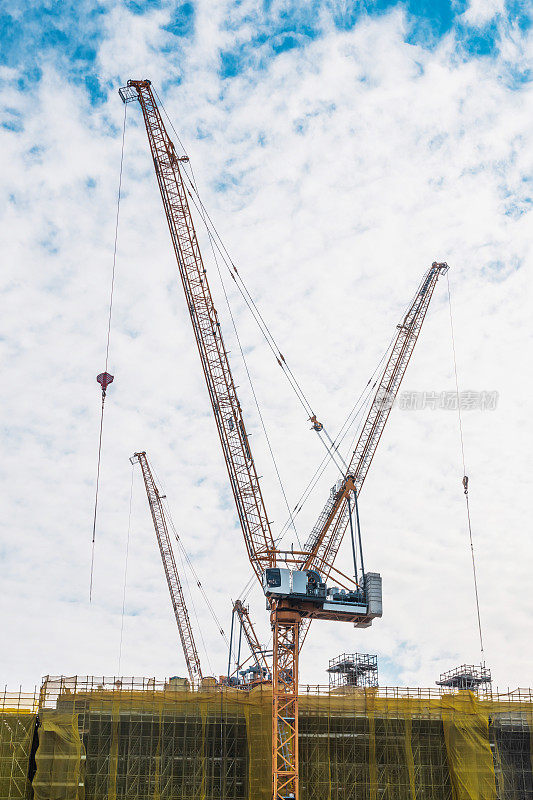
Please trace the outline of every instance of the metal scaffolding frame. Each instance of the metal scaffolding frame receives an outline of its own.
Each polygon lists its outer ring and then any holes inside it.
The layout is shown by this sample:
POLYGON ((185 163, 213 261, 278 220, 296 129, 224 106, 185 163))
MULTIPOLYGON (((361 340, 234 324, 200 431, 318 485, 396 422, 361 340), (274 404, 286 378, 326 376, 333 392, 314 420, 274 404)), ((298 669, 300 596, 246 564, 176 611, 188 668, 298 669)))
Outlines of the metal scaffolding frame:
POLYGON ((435 682, 439 686, 454 690, 467 690, 477 692, 481 689, 489 687, 492 683, 491 670, 483 665, 468 665, 464 664, 441 674, 439 680, 435 682))
MULTIPOLYGON (((64 800, 77 800, 79 786, 83 786, 85 800, 169 800, 178 796, 182 800, 270 800, 271 687, 265 684, 250 691, 212 684, 199 691, 180 684, 145 679, 89 678, 46 679, 41 690, 39 715, 47 733, 40 742, 54 762, 54 770, 45 769, 34 786, 36 800, 55 796, 48 774, 52 775, 64 800), (53 737, 62 725, 61 747, 56 748, 53 737), (81 762, 79 771, 69 772, 76 755, 81 762), (73 744, 70 753, 64 744, 70 740, 73 744)), ((488 778, 495 786, 495 800, 533 800, 533 778, 530 745, 533 734, 533 697, 530 690, 483 695, 483 700, 469 692, 401 687, 344 687, 300 686, 298 745, 301 754, 300 787, 304 800, 412 800, 454 800, 459 779, 476 786, 488 778)))
POLYGON ((377 655, 356 653, 352 654, 344 653, 329 661, 329 666, 327 670, 330 677, 330 686, 343 686, 374 687, 378 687, 378 668, 377 655))

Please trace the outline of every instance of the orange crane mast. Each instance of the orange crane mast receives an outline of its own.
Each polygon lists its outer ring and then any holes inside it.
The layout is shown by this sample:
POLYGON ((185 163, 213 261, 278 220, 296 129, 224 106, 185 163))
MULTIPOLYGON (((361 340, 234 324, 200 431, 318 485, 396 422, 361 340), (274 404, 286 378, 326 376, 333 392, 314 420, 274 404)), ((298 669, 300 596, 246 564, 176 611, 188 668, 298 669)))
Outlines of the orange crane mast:
POLYGON ((156 484, 145 452, 138 452, 131 457, 131 462, 140 464, 154 526, 176 621, 192 686, 198 684, 203 678, 200 661, 185 601, 184 595, 175 560, 162 500, 163 498, 156 484))
MULTIPOLYGON (((344 532, 345 510, 350 494, 360 489, 388 416, 379 402, 373 404, 352 464, 361 464, 359 477, 349 469, 309 539, 309 552, 283 553, 275 547, 235 386, 200 252, 187 197, 189 193, 181 168, 187 157, 178 157, 164 126, 150 82, 146 80, 131 80, 119 92, 123 102, 140 101, 156 174, 225 461, 249 559, 269 603, 273 633, 272 795, 275 800, 299 799, 298 761, 298 665, 302 620, 320 619, 349 621, 365 627, 381 614, 381 579, 378 573, 366 573, 363 587, 334 568, 333 561, 344 532), (328 588, 324 580, 333 570, 345 589, 328 588)), ((385 390, 395 396, 423 321, 436 279, 445 266, 434 264, 402 325, 382 380, 385 390)))

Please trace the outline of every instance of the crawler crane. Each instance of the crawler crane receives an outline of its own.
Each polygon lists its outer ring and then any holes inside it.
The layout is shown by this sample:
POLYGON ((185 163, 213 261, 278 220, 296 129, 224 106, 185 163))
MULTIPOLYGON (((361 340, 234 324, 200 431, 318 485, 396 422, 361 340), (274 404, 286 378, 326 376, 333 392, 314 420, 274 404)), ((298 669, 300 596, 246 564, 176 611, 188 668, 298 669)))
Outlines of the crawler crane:
MULTIPOLYGON (((166 130, 149 80, 131 80, 119 91, 123 102, 139 101, 142 111, 154 166, 195 337, 249 560, 269 603, 273 636, 272 789, 274 800, 298 799, 298 664, 302 621, 316 619, 346 621, 365 626, 381 615, 381 579, 378 573, 364 573, 361 585, 338 570, 332 565, 345 528, 347 507, 349 512, 375 451, 388 416, 381 399, 373 404, 350 466, 315 527, 305 552, 282 552, 275 546, 216 310, 214 306, 188 202, 188 191, 183 172, 185 157, 178 156, 166 130), (340 588, 328 588, 325 579, 333 574, 340 588)), ((386 403, 394 400, 418 335, 438 275, 447 268, 445 264, 434 264, 425 277, 414 303, 403 322, 381 382, 388 393, 386 403)), ((319 433, 323 427, 315 418, 312 426, 319 433)))

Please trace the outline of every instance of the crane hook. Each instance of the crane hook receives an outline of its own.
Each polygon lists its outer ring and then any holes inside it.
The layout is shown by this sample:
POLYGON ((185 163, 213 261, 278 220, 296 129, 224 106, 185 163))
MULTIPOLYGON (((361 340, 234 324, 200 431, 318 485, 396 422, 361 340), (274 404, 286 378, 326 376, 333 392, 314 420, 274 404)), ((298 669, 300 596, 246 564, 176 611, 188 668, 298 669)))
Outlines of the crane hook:
POLYGON ((322 431, 323 427, 323 424, 317 420, 316 415, 313 414, 309 419, 312 423, 312 429, 313 429, 318 432, 322 431))
POLYGON ((99 384, 101 385, 102 389, 102 394, 105 399, 107 387, 114 381, 114 376, 107 372, 103 372, 98 375, 96 379, 99 384))
POLYGON ((468 495, 468 476, 464 475, 466 476, 463 476, 462 482, 464 489, 464 494, 467 495, 468 495))

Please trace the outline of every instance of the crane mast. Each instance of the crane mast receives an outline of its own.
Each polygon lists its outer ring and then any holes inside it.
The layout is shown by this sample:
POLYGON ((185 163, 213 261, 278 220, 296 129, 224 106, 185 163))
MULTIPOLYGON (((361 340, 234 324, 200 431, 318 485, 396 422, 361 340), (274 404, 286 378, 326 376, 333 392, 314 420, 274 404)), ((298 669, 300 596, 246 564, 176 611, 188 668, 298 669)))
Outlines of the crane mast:
POLYGON ((201 681, 203 676, 199 657, 194 638, 181 583, 176 565, 161 496, 153 477, 145 452, 137 452, 131 459, 132 463, 140 463, 150 509, 175 616, 191 683, 193 685, 201 681))

